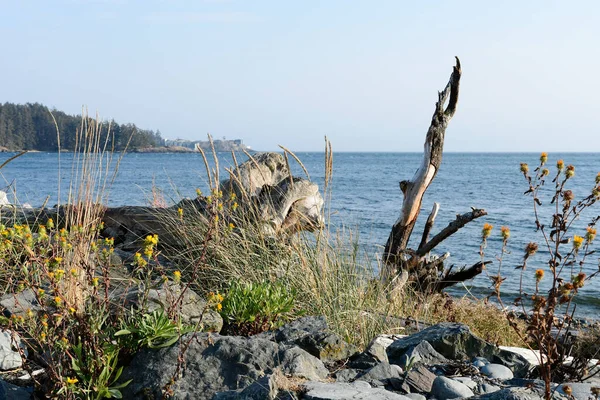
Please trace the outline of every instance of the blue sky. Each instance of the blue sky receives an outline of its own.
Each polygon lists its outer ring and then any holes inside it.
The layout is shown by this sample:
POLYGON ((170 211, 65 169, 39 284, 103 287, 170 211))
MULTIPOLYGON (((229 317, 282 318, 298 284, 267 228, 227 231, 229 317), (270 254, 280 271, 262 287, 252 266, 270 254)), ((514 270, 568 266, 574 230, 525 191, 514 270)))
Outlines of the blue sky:
POLYGON ((255 149, 274 150, 279 143, 295 151, 322 150, 324 135, 329 137, 336 151, 421 151, 438 91, 446 84, 456 54, 462 59, 463 76, 459 108, 446 136, 446 151, 600 151, 598 94, 600 90, 600 2, 592 1, 381 1, 326 0, 322 1, 200 0, 193 1, 159 0, 129 1, 125 0, 0 0, 0 31, 3 55, 0 69, 2 79, 1 102, 40 102, 70 113, 79 113, 83 104, 106 119, 135 123, 142 128, 159 129, 166 138, 202 139, 209 131, 214 137, 241 138, 255 149))

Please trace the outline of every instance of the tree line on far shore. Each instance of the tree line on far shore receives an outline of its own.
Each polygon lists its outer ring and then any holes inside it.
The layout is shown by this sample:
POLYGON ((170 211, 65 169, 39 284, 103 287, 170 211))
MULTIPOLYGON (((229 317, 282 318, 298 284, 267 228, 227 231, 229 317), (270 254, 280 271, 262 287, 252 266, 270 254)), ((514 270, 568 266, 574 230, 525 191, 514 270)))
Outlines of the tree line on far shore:
MULTIPOLYGON (((39 103, 16 104, 8 103, 0 104, 0 146, 10 150, 20 150, 59 151, 57 128, 60 133, 60 150, 75 150, 77 132, 81 129, 82 119, 81 115, 69 115, 59 110, 51 110, 39 103)), ((110 132, 109 143, 109 148, 116 150, 123 150, 131 137, 128 148, 132 149, 148 147, 162 146, 164 142, 159 131, 140 129, 134 124, 119 124, 112 121, 103 123, 103 134, 110 132)))

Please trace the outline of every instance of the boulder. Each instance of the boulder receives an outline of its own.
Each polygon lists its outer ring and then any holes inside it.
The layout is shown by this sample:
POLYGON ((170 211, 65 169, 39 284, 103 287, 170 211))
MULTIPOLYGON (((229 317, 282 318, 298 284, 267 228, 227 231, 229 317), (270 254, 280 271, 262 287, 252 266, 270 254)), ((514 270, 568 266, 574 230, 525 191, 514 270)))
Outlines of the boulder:
POLYGON ((448 378, 444 376, 439 376, 435 378, 432 386, 431 393, 437 400, 441 400, 458 399, 469 398, 474 396, 474 394, 470 388, 464 384, 458 381, 448 378))
POLYGON ((347 343, 338 335, 329 330, 324 317, 316 317, 311 316, 298 319, 279 328, 272 334, 267 333, 260 336, 262 337, 272 339, 279 343, 298 346, 324 362, 333 362, 348 359, 357 352, 357 348, 353 345, 347 343))
POLYGON ((357 348, 353 345, 347 343, 338 335, 332 332, 325 331, 306 335, 306 336, 294 342, 300 347, 324 362, 333 362, 347 359, 357 352, 357 348))
POLYGON ((346 383, 333 383, 309 382, 303 385, 305 393, 303 399, 310 400, 409 400, 408 397, 379 388, 372 388, 364 382, 346 383))
POLYGON ((406 366, 410 364, 422 363, 428 365, 444 364, 450 361, 436 351, 427 341, 421 341, 418 345, 410 347, 400 358, 399 365, 406 366))
POLYGON ((437 376, 430 371, 425 366, 421 364, 411 369, 405 374, 405 378, 401 388, 406 392, 419 393, 429 393, 432 389, 433 383, 437 376))
POLYGON ((26 357, 27 351, 18 333, 7 330, 2 330, 0 333, 0 370, 4 371, 18 368, 22 366, 23 360, 19 348, 19 346, 26 357))
POLYGON ((480 368, 480 372, 488 377, 492 379, 504 380, 508 380, 513 378, 513 374, 511 370, 507 367, 501 364, 489 363, 480 368))
POLYGON ((11 384, 0 379, 0 400, 26 400, 33 399, 33 388, 25 388, 11 384))
MULTIPOLYGON (((180 305, 178 307, 182 322, 193 325, 200 323, 201 330, 207 332, 220 332, 223 325, 223 320, 219 313, 207 307, 207 302, 189 288, 183 294, 180 305)), ((171 282, 162 283, 157 287, 150 289, 147 294, 146 312, 151 312, 158 309, 167 309, 180 298, 183 289, 181 285, 171 282)), ((144 291, 142 288, 133 288, 124 295, 116 293, 114 295, 117 299, 124 297, 124 302, 125 306, 133 305, 139 308, 144 291)))
POLYGON ((368 382, 372 386, 381 386, 391 388, 398 390, 401 388, 402 383, 401 372, 399 371, 388 363, 383 362, 366 371, 366 372, 356 378, 356 380, 368 382))
POLYGON ((32 289, 27 289, 17 293, 10 293, 6 294, 0 298, 0 305, 4 308, 3 315, 9 318, 12 316, 25 315, 28 309, 36 312, 42 309, 37 299, 36 295, 32 289))
POLYGON ((404 338, 396 340, 387 348, 387 353, 390 363, 402 365, 402 357, 411 347, 415 347, 423 341, 427 341, 440 355, 453 360, 464 360, 479 356, 484 357, 493 362, 502 364, 512 369, 516 376, 525 376, 529 371, 531 366, 527 360, 518 354, 500 349, 496 346, 487 342, 473 334, 467 325, 456 323, 441 323, 404 338))
POLYGON ((123 391, 124 398, 140 398, 144 396, 154 396, 161 399, 164 388, 170 385, 169 389, 173 392, 173 399, 210 399, 218 392, 243 390, 264 376, 272 373, 276 369, 281 369, 285 374, 306 379, 324 379, 327 375, 327 371, 321 361, 299 348, 280 344, 262 338, 221 336, 216 334, 199 333, 185 335, 172 347, 155 350, 145 349, 138 353, 123 373, 122 380, 134 379, 123 391), (188 346, 183 357, 183 364, 178 371, 186 371, 171 384, 173 378, 178 370, 177 366, 182 347, 188 346))

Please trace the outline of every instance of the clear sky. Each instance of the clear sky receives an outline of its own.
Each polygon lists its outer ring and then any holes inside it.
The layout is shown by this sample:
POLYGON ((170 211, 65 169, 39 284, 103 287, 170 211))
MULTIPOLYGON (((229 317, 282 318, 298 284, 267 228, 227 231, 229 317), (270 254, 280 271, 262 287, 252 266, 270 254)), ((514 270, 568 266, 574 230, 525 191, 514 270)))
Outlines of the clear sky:
POLYGON ((446 151, 600 151, 599 106, 600 80, 600 1, 529 1, 273 0, 38 0, 0 0, 0 35, 2 42, 0 102, 39 102, 69 113, 79 113, 83 104, 106 119, 135 123, 142 128, 159 129, 166 138, 204 139, 209 131, 214 137, 241 138, 255 149, 274 150, 279 143, 295 151, 322 150, 325 134, 331 139, 334 151, 420 151, 438 93, 447 82, 456 55, 462 59, 463 75, 459 108, 446 135, 446 151))

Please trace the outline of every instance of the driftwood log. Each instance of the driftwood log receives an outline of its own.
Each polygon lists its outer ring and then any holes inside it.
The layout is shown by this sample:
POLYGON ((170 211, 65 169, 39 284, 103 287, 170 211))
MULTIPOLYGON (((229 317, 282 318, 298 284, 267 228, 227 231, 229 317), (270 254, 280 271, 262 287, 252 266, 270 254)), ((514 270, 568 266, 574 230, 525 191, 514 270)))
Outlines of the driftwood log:
POLYGON ((431 123, 426 136, 422 163, 411 180, 400 181, 400 188, 403 195, 403 201, 399 217, 393 226, 385 246, 383 255, 384 265, 382 276, 385 280, 390 281, 401 275, 401 280, 415 283, 417 288, 424 291, 439 291, 452 284, 472 278, 481 272, 486 263, 479 263, 452 273, 451 268, 445 271, 443 264, 449 254, 435 258, 426 257, 434 248, 469 222, 487 214, 485 210, 479 209, 460 215, 444 229, 430 239, 429 236, 439 209, 439 204, 435 203, 426 223, 418 248, 414 250, 409 248, 409 242, 421 210, 423 196, 437 174, 441 165, 446 128, 456 112, 459 96, 460 79, 462 74, 460 61, 456 57, 456 63, 446 87, 439 93, 431 123))
MULTIPOLYGON (((260 225, 265 233, 271 235, 288 234, 302 230, 311 231, 323 226, 322 211, 323 201, 317 184, 301 178, 293 177, 283 156, 278 153, 258 153, 232 171, 230 179, 221 182, 220 188, 225 199, 232 193, 236 193, 241 212, 253 218, 256 223, 260 225)), ((102 214, 104 225, 102 236, 115 238, 115 246, 128 250, 139 248, 142 240, 149 234, 158 234, 162 245, 175 248, 183 245, 180 240, 180 233, 173 229, 173 221, 177 221, 180 207, 184 215, 200 218, 208 213, 207 198, 202 195, 194 199, 185 199, 170 207, 160 208, 141 206, 129 206, 105 208, 102 214)), ((10 207, 2 207, 0 214, 1 219, 7 222, 24 221, 30 224, 44 223, 51 217, 60 224, 64 222, 69 211, 67 206, 48 209, 17 209, 10 207)))

